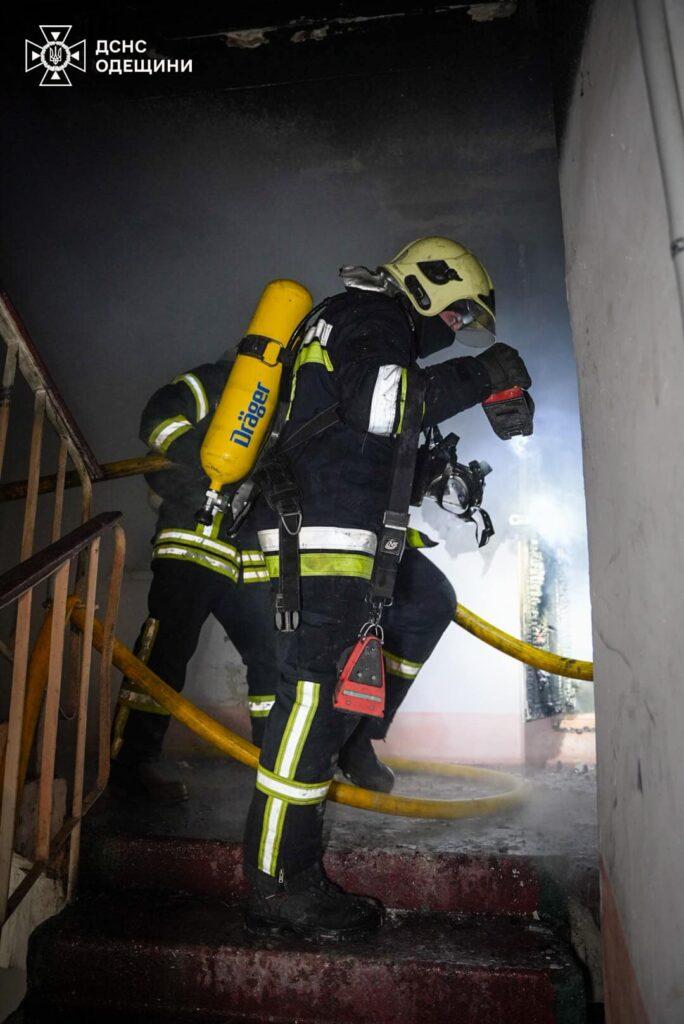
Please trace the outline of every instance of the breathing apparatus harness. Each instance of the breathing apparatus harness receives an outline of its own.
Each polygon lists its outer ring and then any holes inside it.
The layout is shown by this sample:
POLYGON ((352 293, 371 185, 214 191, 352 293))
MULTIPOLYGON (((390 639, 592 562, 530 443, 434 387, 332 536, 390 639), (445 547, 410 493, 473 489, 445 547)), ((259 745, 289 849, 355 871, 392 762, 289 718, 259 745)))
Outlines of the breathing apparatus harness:
POLYGON ((388 501, 376 550, 367 598, 370 610, 369 618, 360 631, 356 643, 342 653, 338 666, 338 679, 332 705, 341 711, 378 717, 384 716, 385 700, 385 675, 383 651, 384 634, 381 624, 382 614, 392 603, 399 567, 405 548, 421 425, 425 384, 416 366, 407 369, 407 388, 401 432, 395 439, 388 501))
POLYGON ((299 552, 299 535, 302 524, 301 494, 287 454, 305 444, 339 421, 336 403, 328 407, 302 425, 283 443, 280 438, 285 421, 288 402, 284 396, 290 393, 290 376, 299 350, 308 331, 329 299, 326 298, 312 309, 298 324, 286 349, 288 355, 279 403, 271 433, 258 458, 249 479, 240 485, 233 498, 231 510, 233 521, 228 531, 233 535, 251 508, 257 493, 261 493, 278 518, 279 544, 279 574, 275 600, 275 625, 280 632, 291 632, 299 627, 301 606, 299 552))
MULTIPOLYGON (((481 505, 485 477, 491 468, 484 462, 472 462, 467 466, 458 462, 456 453, 457 437, 451 433, 444 439, 436 426, 427 431, 424 445, 419 449, 425 383, 417 367, 407 369, 408 376, 402 428, 394 443, 390 491, 376 550, 367 599, 370 611, 355 644, 341 655, 334 705, 339 710, 376 716, 384 715, 385 693, 382 616, 392 601, 401 559, 405 550, 410 504, 420 505, 425 496, 433 497, 441 507, 468 522, 481 523, 478 544, 482 548, 494 533, 491 519, 481 505)), ((235 534, 260 492, 278 517, 279 545, 279 570, 275 601, 276 628, 286 633, 298 629, 301 607, 299 534, 302 526, 301 494, 288 455, 341 420, 336 402, 296 429, 283 443, 281 436, 286 417, 291 376, 300 347, 329 300, 325 299, 302 318, 278 357, 284 366, 280 395, 270 434, 258 455, 251 473, 228 495, 212 495, 212 501, 227 513, 229 535, 235 534)), ((400 297, 398 287, 386 272, 346 267, 340 271, 345 286, 400 297)), ((267 339, 253 335, 243 340, 239 353, 263 358, 267 339)), ((405 309, 413 331, 416 327, 405 309)))

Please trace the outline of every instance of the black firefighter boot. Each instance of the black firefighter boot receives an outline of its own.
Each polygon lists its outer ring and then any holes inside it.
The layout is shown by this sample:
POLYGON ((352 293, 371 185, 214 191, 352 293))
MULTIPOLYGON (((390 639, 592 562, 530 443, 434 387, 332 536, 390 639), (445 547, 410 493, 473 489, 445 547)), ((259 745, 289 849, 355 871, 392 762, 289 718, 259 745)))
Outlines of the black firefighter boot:
POLYGON ((315 940, 350 941, 359 940, 376 931, 384 920, 384 909, 380 901, 347 893, 328 879, 320 865, 315 865, 280 884, 276 879, 261 873, 253 885, 245 913, 245 926, 249 934, 260 936, 279 935, 291 933, 315 940))
POLYGON ((112 752, 116 751, 110 762, 110 785, 113 790, 131 800, 159 805, 171 805, 188 800, 188 789, 173 767, 159 760, 169 721, 168 717, 125 707, 119 704, 112 728, 112 752))
POLYGON ((109 784, 118 794, 132 800, 166 806, 183 802, 188 799, 188 791, 185 784, 171 767, 159 762, 148 761, 130 764, 116 760, 111 760, 109 784))
POLYGON ((338 767, 346 778, 355 785, 367 789, 388 793, 392 791, 395 781, 395 773, 376 756, 371 740, 359 726, 339 751, 338 767))

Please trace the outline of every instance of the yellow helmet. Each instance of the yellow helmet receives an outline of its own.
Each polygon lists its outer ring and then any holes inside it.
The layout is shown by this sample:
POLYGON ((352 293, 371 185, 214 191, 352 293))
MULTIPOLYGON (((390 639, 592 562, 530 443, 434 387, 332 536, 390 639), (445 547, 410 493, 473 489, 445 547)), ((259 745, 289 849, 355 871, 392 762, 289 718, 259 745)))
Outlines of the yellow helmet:
POLYGON ((432 236, 416 240, 405 247, 383 267, 406 295, 417 312, 424 317, 436 316, 451 306, 466 315, 465 325, 487 329, 493 333, 495 325, 495 302, 493 284, 486 270, 471 252, 458 243, 445 237, 432 236))

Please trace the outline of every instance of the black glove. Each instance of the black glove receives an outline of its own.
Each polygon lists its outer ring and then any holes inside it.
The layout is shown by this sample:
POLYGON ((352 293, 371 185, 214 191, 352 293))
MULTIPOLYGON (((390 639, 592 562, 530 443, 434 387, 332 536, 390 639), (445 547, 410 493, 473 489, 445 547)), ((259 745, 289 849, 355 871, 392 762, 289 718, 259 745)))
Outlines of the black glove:
POLYGON ((517 386, 525 390, 529 389, 531 385, 531 379, 524 362, 516 349, 503 343, 497 342, 475 358, 488 374, 493 394, 503 390, 517 386))

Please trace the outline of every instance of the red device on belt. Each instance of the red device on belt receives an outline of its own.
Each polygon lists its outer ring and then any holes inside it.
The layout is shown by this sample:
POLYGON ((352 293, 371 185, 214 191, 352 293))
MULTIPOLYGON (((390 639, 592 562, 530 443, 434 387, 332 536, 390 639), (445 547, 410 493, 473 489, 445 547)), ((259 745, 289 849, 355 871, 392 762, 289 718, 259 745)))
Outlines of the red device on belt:
POLYGON ((481 404, 494 431, 499 437, 506 440, 519 435, 530 436, 533 432, 534 403, 529 393, 520 387, 513 387, 492 394, 481 404))
MULTIPOLYGON (((379 636, 365 631, 370 627, 366 626, 353 647, 346 649, 341 658, 338 679, 333 699, 333 705, 337 710, 376 717, 383 717, 385 708, 385 674, 381 630, 379 636)), ((371 628, 380 629, 376 626, 371 628)))

